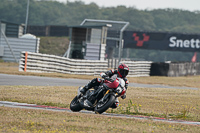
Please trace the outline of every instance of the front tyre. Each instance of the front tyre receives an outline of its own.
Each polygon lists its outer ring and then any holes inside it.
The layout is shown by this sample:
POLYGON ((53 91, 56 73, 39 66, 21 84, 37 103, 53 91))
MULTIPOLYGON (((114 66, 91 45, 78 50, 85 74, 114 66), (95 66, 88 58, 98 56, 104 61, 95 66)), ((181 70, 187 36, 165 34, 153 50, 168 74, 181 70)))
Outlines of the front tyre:
POLYGON ((70 109, 74 112, 77 112, 83 109, 81 106, 79 101, 78 100, 77 96, 71 101, 70 105, 70 109))
POLYGON ((115 96, 114 95, 110 95, 107 97, 108 98, 103 101, 100 100, 97 104, 94 110, 96 112, 94 113, 100 114, 107 110, 114 102, 115 100, 115 96))

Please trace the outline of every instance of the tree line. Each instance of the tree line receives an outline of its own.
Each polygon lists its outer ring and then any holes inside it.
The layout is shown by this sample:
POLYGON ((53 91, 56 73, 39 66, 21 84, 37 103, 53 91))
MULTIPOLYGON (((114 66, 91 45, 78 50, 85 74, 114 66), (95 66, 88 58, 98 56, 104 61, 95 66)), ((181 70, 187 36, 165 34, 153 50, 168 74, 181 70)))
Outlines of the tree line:
MULTIPOLYGON (((191 12, 191 11, 176 9, 171 9, 139 10, 134 7, 116 6, 118 7, 100 7, 94 3, 86 4, 81 1, 62 3, 56 1, 38 0, 30 0, 29 17, 28 21, 28 25, 78 25, 85 19, 99 19, 106 20, 125 21, 130 22, 128 29, 133 30, 158 31, 176 32, 187 33, 199 33, 200 29, 200 11, 191 12)), ((19 23, 25 23, 26 14, 27 0, 1 0, 0 9, 0 19, 12 22, 19 23)))
MULTIPOLYGON (((134 7, 116 6, 118 7, 100 7, 94 3, 86 4, 81 1, 62 3, 56 1, 48 0, 30 0, 29 13, 28 25, 38 25, 42 26, 49 25, 68 25, 66 26, 74 25, 78 25, 85 19, 97 19, 104 20, 125 21, 130 23, 127 29, 129 30, 146 31, 174 32, 183 33, 194 33, 199 34, 200 28, 200 11, 195 11, 193 12, 185 10, 175 9, 169 9, 139 10, 134 7)), ((0 19, 7 21, 22 24, 20 23, 25 23, 26 16, 27 0, 1 0, 0 5, 0 19)), ((189 61, 193 55, 193 53, 187 53, 163 51, 139 50, 131 50, 129 57, 132 58, 137 58, 146 60, 159 61, 171 60, 174 61, 189 61)), ((200 58, 200 55, 197 56, 200 58)))

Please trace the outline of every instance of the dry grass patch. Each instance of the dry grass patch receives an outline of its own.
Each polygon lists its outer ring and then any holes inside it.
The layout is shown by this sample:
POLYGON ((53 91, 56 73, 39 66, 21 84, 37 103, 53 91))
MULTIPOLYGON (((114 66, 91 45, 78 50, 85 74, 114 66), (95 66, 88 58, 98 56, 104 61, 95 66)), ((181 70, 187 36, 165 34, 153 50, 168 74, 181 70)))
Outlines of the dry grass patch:
POLYGON ((112 111, 115 113, 123 113, 134 114, 163 117, 170 119, 179 119, 195 121, 200 121, 200 90, 176 89, 154 88, 133 88, 133 87, 128 89, 127 95, 127 99, 125 100, 120 100, 121 104, 121 106, 117 109, 112 111))
POLYGON ((158 76, 142 77, 133 78, 129 78, 130 82, 136 83, 153 84, 160 84, 167 85, 176 86, 191 87, 200 88, 200 77, 199 75, 197 76, 191 76, 175 77, 167 77, 161 76, 163 77, 158 76))
POLYGON ((9 101, 27 103, 32 103, 40 105, 45 105, 63 107, 69 107, 69 104, 76 94, 75 94, 77 91, 77 87, 68 87, 70 86, 65 87, 55 86, 57 87, 49 86, 0 86, 0 100, 5 101, 9 101))
POLYGON ((156 122, 149 120, 141 120, 121 118, 114 118, 101 115, 86 114, 80 113, 59 112, 43 110, 36 110, 13 108, 4 107, 0 107, 0 132, 52 132, 50 133, 59 132, 93 132, 97 133, 108 132, 128 132, 126 133, 135 132, 153 132, 174 133, 199 132, 200 128, 199 126, 186 125, 182 124, 165 123, 161 122, 156 122))
MULTIPOLYGON (((124 100, 120 99, 120 107, 114 110, 109 109, 108 112, 120 113, 141 115, 156 116, 168 118, 173 119, 181 119, 195 121, 200 121, 200 90, 174 89, 152 88, 139 88, 129 87, 127 94, 127 98, 124 100)), ((44 86, 0 86, 0 101, 12 101, 19 102, 32 103, 40 105, 45 105, 63 107, 68 107, 71 101, 77 93, 77 87, 59 86, 60 87, 44 86)))

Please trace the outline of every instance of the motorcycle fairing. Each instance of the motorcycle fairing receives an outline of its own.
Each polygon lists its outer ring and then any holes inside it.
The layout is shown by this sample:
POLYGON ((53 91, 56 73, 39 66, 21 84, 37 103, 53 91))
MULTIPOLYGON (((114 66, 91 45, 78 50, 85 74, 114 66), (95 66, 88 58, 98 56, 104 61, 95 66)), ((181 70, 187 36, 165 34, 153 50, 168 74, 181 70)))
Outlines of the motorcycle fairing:
POLYGON ((114 80, 114 82, 106 81, 105 82, 104 84, 109 88, 117 88, 120 83, 118 79, 114 80))

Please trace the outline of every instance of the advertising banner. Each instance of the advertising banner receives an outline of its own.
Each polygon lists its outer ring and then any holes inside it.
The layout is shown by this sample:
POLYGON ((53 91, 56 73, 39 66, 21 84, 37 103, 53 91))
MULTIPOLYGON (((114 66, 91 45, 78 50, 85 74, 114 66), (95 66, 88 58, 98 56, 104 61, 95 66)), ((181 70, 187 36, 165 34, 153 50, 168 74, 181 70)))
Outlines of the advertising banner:
POLYGON ((133 48, 148 49, 161 50, 176 51, 195 52, 200 52, 200 35, 185 34, 171 33, 147 32, 139 32, 129 31, 125 31, 123 35, 124 43, 124 48, 133 48))

